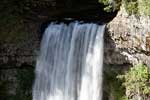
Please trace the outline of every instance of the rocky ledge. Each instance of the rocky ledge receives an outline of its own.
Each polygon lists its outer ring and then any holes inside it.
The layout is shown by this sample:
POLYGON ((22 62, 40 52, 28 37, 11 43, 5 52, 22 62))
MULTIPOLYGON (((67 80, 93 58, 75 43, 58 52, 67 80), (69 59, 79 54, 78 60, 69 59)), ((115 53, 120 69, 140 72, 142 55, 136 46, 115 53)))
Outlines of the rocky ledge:
MULTIPOLYGON (((122 6, 116 17, 109 23, 108 23, 107 27, 106 32, 112 40, 111 41, 108 45, 111 44, 113 44, 114 48, 110 48, 110 49, 107 48, 108 50, 113 49, 113 51, 117 52, 122 56, 118 57, 117 63, 130 63, 132 64, 143 63, 149 66, 150 66, 150 17, 144 16, 137 16, 133 15, 129 16, 125 10, 123 6, 122 6), (124 60, 120 60, 123 59, 124 57, 124 60)), ((110 60, 106 60, 111 62, 110 63, 114 63, 116 61, 114 61, 115 59, 117 54, 111 56, 111 61, 110 60)))

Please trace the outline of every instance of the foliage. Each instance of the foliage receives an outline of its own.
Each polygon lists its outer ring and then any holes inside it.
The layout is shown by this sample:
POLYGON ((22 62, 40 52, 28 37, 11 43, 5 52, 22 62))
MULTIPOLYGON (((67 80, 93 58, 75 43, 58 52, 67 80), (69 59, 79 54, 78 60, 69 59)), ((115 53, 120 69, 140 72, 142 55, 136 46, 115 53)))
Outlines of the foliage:
POLYGON ((123 75, 119 75, 118 78, 123 80, 123 85, 125 86, 126 90, 126 94, 129 99, 129 100, 133 100, 135 98, 133 97, 138 97, 142 99, 140 100, 147 100, 147 98, 150 98, 150 72, 148 71, 148 67, 142 64, 138 64, 138 65, 132 67, 128 72, 123 75))
MULTIPOLYGON (((16 77, 17 77, 18 83, 19 85, 17 89, 17 94, 16 94, 18 99, 14 99, 16 100, 20 99, 21 100, 32 100, 32 87, 34 76, 34 70, 35 69, 31 68, 26 69, 28 68, 24 69, 18 70, 16 77)), ((29 66, 24 66, 27 67, 29 66)))
POLYGON ((99 2, 104 4, 106 7, 103 9, 108 12, 112 12, 116 10, 119 10, 121 4, 123 4, 125 8, 129 15, 134 14, 139 15, 143 15, 150 16, 150 0, 99 0, 99 2))
MULTIPOLYGON (((0 71, 0 77, 1 75, 0 79, 0 100, 32 100, 32 87, 34 76, 34 67, 33 69, 31 65, 31 69, 29 65, 23 65, 23 68, 15 69, 13 69, 14 74, 13 72, 12 74, 11 72, 11 77, 7 77, 10 76, 10 75, 6 76, 2 74, 8 74, 10 73, 6 73, 10 71, 3 72, 4 71, 0 71), (7 78, 1 78, 2 77, 6 77, 7 78)), ((12 69, 9 70, 11 71, 12 69)))
POLYGON ((138 4, 137 0, 126 0, 124 1, 124 5, 126 9, 126 11, 129 12, 127 13, 131 15, 132 14, 137 14, 138 12, 138 4))
POLYGON ((104 84, 103 82, 104 87, 103 85, 104 89, 104 96, 109 96, 109 99, 114 98, 116 100, 127 100, 125 96, 125 88, 121 85, 122 83, 122 81, 116 78, 118 74, 122 73, 121 72, 119 68, 118 71, 116 67, 114 71, 114 68, 110 68, 109 66, 108 69, 106 65, 104 72, 104 82, 103 80, 104 84))
POLYGON ((99 0, 99 2, 104 4, 106 7, 103 9, 107 12, 112 12, 118 10, 119 10, 121 3, 122 0, 99 0))
POLYGON ((149 16, 150 14, 150 5, 149 7, 150 3, 150 0, 124 0, 124 2, 123 2, 127 12, 128 12, 129 15, 133 14, 140 15, 144 15, 149 16))
POLYGON ((141 0, 139 3, 138 10, 139 8, 139 13, 142 15, 148 15, 149 17, 150 13, 150 0, 141 0))

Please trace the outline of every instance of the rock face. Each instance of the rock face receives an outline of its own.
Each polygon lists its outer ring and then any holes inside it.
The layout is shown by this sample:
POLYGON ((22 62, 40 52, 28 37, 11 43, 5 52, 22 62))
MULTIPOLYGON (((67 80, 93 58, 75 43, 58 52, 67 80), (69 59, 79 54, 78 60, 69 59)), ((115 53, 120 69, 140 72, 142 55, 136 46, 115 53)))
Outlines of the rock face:
MULTIPOLYGON (((102 19, 98 17, 98 15, 102 15, 100 17, 101 17, 105 18, 103 12, 99 12, 99 9, 103 9, 101 6, 97 5, 97 0, 29 0, 31 1, 25 0, 10 0, 2 0, 1 5, 3 5, 0 9, 2 11, 2 18, 0 15, 0 21, 2 20, 3 24, 0 24, 1 27, 5 26, 5 28, 0 28, 0 99, 3 100, 31 100, 32 98, 32 87, 34 76, 34 70, 36 62, 36 59, 39 51, 42 34, 39 32, 41 24, 48 20, 52 20, 63 17, 71 17, 75 15, 76 18, 81 18, 79 17, 84 16, 85 18, 89 18, 96 19, 94 14, 98 12, 98 14, 96 17, 100 19, 102 19), (3 22, 3 17, 6 20, 6 23, 3 22), (7 18, 8 15, 13 15, 13 17, 11 16, 7 18), (10 6, 9 8, 6 6, 10 6), (18 17, 15 16, 17 15, 18 17), (7 25, 2 25, 5 24, 7 25)), ((113 17, 107 17, 108 21, 113 17)))
MULTIPOLYGON (((0 40, 0 98, 2 98, 2 100, 14 100, 18 100, 18 95, 20 100, 25 100, 31 99, 31 91, 34 74, 33 75, 36 58, 39 50, 41 38, 40 39, 41 34, 38 31, 41 23, 45 17, 46 16, 40 15, 39 16, 42 20, 38 22, 34 20, 26 22, 26 30, 25 35, 22 35, 22 39, 14 43, 8 41, 6 42, 2 40, 0 40), (24 94, 26 95, 21 95, 24 94)), ((116 17, 107 25, 105 34, 104 55, 104 64, 111 65, 118 67, 125 68, 124 66, 128 66, 132 64, 136 64, 140 62, 142 62, 150 66, 150 18, 148 17, 144 17, 128 16, 123 7, 121 7, 121 9, 118 13, 116 17)), ((55 7, 55 1, 54 3, 53 1, 54 5, 55 7)), ((30 20, 34 18, 33 16, 30 20)))
MULTIPOLYGON (((125 57, 124 64, 126 61, 132 64, 143 63, 148 65, 149 67, 150 65, 150 17, 143 16, 137 17, 133 15, 131 16, 128 15, 125 10, 124 7, 121 7, 121 9, 118 13, 116 17, 109 23, 108 22, 107 29, 108 29, 107 32, 109 34, 111 38, 114 43, 115 47, 115 51, 119 52, 121 55, 125 57)), ((112 59, 112 64, 114 62, 112 59)), ((114 59, 113 57, 111 58, 114 59)))
POLYGON ((29 24, 29 21, 26 25, 27 30, 23 33, 19 33, 22 35, 20 36, 18 36, 16 35, 17 38, 14 43, 13 39, 10 41, 6 40, 9 38, 4 38, 0 40, 0 96, 1 100, 19 100, 17 99, 24 100, 31 100, 32 96, 31 93, 34 76, 34 68, 37 55, 37 51, 39 51, 40 38, 40 35, 37 30, 38 30, 38 25, 34 21, 34 25, 31 21, 29 24))

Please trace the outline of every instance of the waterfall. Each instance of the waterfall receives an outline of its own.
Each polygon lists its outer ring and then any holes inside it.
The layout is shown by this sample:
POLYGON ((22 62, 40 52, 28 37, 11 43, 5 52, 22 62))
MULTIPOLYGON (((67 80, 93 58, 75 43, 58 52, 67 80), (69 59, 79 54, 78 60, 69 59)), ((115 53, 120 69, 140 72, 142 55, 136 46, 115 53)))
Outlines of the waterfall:
POLYGON ((52 22, 49 25, 45 30, 42 41, 40 54, 37 60, 35 72, 36 75, 35 80, 33 87, 33 100, 101 100, 102 98, 102 85, 103 51, 103 36, 105 25, 100 25, 93 23, 84 23, 80 21, 74 21, 70 23, 69 24, 52 22))

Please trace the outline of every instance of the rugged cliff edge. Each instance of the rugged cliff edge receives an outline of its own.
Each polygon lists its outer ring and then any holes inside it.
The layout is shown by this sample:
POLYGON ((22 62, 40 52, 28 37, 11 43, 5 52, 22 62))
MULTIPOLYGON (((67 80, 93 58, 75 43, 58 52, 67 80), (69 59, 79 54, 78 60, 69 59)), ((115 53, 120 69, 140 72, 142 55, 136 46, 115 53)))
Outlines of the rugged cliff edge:
MULTIPOLYGON (((108 33, 114 43, 115 48, 114 52, 115 51, 122 55, 124 58, 125 59, 121 60, 122 58, 123 57, 119 56, 117 61, 115 61, 115 60, 117 56, 112 54, 110 59, 109 57, 107 58, 112 60, 105 60, 110 62, 105 62, 107 63, 130 63, 132 64, 143 63, 149 66, 150 66, 150 17, 146 16, 138 16, 132 15, 130 17, 122 6, 116 17, 109 23, 108 22, 107 29, 107 35, 108 33)), ((112 44, 111 42, 110 44, 112 44)))

